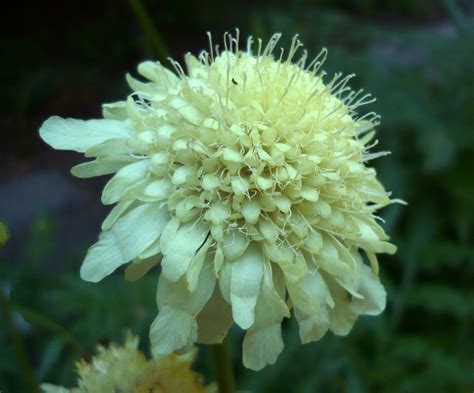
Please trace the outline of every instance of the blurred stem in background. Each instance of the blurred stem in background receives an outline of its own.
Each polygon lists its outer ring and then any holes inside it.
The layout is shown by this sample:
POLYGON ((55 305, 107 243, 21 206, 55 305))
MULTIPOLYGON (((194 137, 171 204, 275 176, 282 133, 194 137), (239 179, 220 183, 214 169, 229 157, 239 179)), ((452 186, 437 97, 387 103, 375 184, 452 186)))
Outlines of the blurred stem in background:
POLYGON ((153 50, 160 61, 160 62, 165 63, 169 55, 169 52, 163 39, 161 35, 155 27, 145 8, 140 0, 129 0, 130 6, 138 23, 139 23, 152 46, 153 50))
POLYGON ((34 393, 40 393, 40 389, 35 377, 33 370, 29 361, 26 349, 20 335, 16 329, 12 316, 12 313, 9 302, 2 288, 0 288, 0 310, 4 325, 18 360, 19 367, 21 371, 24 381, 29 388, 30 391, 34 393))
POLYGON ((460 8, 458 1, 452 0, 444 0, 443 3, 449 15, 451 20, 457 28, 459 32, 464 34, 469 31, 467 23, 466 16, 460 8))
POLYGON ((57 334, 57 336, 63 338, 65 342, 69 344, 73 350, 80 354, 84 352, 82 347, 80 343, 75 339, 73 335, 68 332, 64 327, 45 316, 39 313, 21 306, 11 305, 10 308, 18 312, 29 322, 33 325, 42 327, 52 332, 57 334))
POLYGON ((230 353, 230 349, 228 337, 227 336, 221 344, 213 345, 212 350, 213 359, 215 376, 217 381, 219 393, 235 393, 235 383, 232 364, 230 353))
POLYGON ((4 223, 0 221, 0 247, 1 247, 8 241, 9 237, 9 232, 7 227, 4 223))

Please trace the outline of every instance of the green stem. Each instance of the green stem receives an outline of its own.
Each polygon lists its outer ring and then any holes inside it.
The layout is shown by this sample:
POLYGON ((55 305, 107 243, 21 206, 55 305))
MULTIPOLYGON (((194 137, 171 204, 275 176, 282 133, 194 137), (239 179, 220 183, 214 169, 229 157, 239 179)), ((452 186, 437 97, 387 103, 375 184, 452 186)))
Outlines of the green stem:
POLYGON ((64 327, 45 316, 34 311, 23 307, 15 305, 11 305, 12 309, 22 314, 25 319, 33 325, 39 326, 51 331, 62 337, 66 343, 70 344, 73 349, 79 353, 83 352, 82 346, 64 327))
POLYGON ((157 30, 154 26, 153 23, 141 1, 142 0, 129 0, 129 3, 136 18, 150 42, 156 55, 162 63, 167 60, 169 51, 167 49, 164 40, 157 30))
POLYGON ((29 390, 34 393, 40 393, 40 389, 35 377, 33 370, 29 361, 26 349, 21 337, 17 330, 13 321, 11 309, 9 301, 4 294, 1 287, 0 290, 0 311, 4 321, 4 325, 9 336, 17 357, 19 366, 23 375, 23 379, 29 387, 29 390))
POLYGON ((227 336, 221 344, 213 345, 212 350, 214 366, 214 369, 217 381, 219 393, 235 393, 235 383, 229 345, 227 336))

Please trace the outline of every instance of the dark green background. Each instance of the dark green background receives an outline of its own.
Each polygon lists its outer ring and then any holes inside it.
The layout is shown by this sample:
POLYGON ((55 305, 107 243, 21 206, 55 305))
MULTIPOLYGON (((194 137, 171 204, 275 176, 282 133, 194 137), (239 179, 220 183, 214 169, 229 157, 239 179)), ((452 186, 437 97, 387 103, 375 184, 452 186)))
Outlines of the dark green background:
MULTIPOLYGON (((233 353, 240 387, 256 393, 368 392, 385 393, 465 393, 474 391, 474 11, 472 1, 379 1, 373 0, 232 2, 196 1, 144 1, 149 17, 172 56, 180 61, 185 51, 197 52, 208 45, 205 31, 211 30, 217 38, 224 31, 240 27, 243 37, 250 33, 266 38, 276 31, 284 33, 285 44, 298 32, 310 53, 316 54, 323 45, 329 49, 327 72, 358 73, 353 88, 363 87, 378 98, 369 109, 382 114, 382 124, 378 128, 379 150, 392 150, 392 155, 375 161, 381 179, 394 196, 408 201, 408 206, 390 206, 383 211, 386 229, 400 249, 395 256, 381 257, 381 276, 388 292, 388 308, 380 318, 361 318, 349 336, 341 338, 328 334, 319 342, 303 346, 299 342, 296 323, 292 320, 284 322, 285 349, 276 364, 259 373, 242 369, 240 355, 241 330, 232 330, 233 353)), ((68 174, 69 167, 83 159, 75 153, 53 151, 39 141, 37 131, 42 121, 52 114, 88 119, 100 116, 100 103, 122 99, 129 93, 123 75, 134 71, 141 60, 156 57, 152 40, 144 31, 128 1, 107 1, 95 2, 17 2, 9 12, 5 11, 0 44, 2 49, 0 102, 1 152, 0 185, 0 219, 6 221, 13 237, 0 254, 0 289, 5 299, 0 327, 0 389, 3 393, 31 391, 28 369, 33 369, 35 380, 73 385, 75 361, 82 356, 91 357, 96 343, 122 339, 125 326, 142 336, 142 348, 148 348, 147 330, 156 313, 154 298, 157 271, 135 284, 127 283, 118 272, 97 285, 80 281, 78 271, 81 259, 98 234, 100 221, 106 214, 98 199, 105 179, 90 181, 74 179, 68 174), (6 329, 5 310, 11 313, 13 329, 6 329)), ((211 379, 208 348, 202 348, 196 367, 211 379)))

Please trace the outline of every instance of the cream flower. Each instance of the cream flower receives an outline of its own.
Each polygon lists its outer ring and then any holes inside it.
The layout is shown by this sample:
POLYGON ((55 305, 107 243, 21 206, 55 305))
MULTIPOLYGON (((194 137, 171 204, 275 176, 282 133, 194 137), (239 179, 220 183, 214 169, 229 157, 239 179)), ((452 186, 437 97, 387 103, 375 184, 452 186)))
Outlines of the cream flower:
POLYGON ((142 352, 138 350, 138 338, 129 334, 123 345, 112 344, 107 348, 99 346, 98 353, 89 363, 83 360, 77 363, 78 387, 70 389, 49 384, 42 384, 41 388, 44 393, 88 393, 92 392, 109 393, 119 392, 128 393, 210 393, 215 391, 214 387, 205 388, 202 383, 202 377, 189 369, 191 365, 195 352, 182 356, 171 355, 165 356, 160 356, 147 360, 142 352))
POLYGON ((137 70, 148 82, 141 82, 128 75, 127 80, 133 91, 126 101, 103 105, 104 119, 85 121, 52 117, 45 122, 40 131, 42 138, 54 148, 74 150, 96 159, 74 167, 71 172, 80 178, 114 174, 103 190, 102 202, 107 205, 116 204, 104 222, 98 242, 89 249, 81 269, 81 277, 96 283, 122 265, 131 262, 124 274, 135 281, 161 261, 161 271, 157 293, 158 315, 150 330, 154 351, 163 354, 188 350, 197 341, 207 343, 221 342, 233 322, 246 331, 243 347, 244 366, 257 370, 275 362, 282 349, 281 321, 289 316, 292 308, 299 323, 301 340, 305 343, 320 339, 328 329, 341 336, 348 333, 360 314, 376 315, 384 309, 386 293, 378 279, 377 253, 394 253, 396 249, 377 222, 376 210, 393 202, 366 162, 387 153, 369 153, 379 116, 371 112, 359 118, 355 109, 374 100, 369 95, 352 91, 347 85, 352 76, 335 75, 329 82, 324 82, 321 67, 328 52, 323 51, 308 64, 306 50, 297 61, 292 61, 302 45, 295 36, 287 56, 283 50, 273 53, 281 34, 275 34, 265 46, 249 38, 245 49, 240 49, 238 33, 235 37, 225 34, 223 52, 210 42, 210 51, 185 57, 187 72, 174 60, 175 73, 152 61, 141 63, 137 70), (363 263, 362 250, 372 268, 363 263))

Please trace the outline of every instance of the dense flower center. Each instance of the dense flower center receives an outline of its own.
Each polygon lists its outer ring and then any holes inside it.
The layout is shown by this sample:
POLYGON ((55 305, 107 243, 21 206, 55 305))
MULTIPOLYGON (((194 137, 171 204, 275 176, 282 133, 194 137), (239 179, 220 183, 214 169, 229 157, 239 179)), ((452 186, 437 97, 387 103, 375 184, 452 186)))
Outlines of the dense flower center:
MULTIPOLYGON (((190 55, 186 57, 188 75, 175 63, 179 78, 169 73, 167 82, 143 84, 129 77, 129 82, 136 91, 135 100, 128 100, 129 112, 136 111, 137 116, 131 116, 145 156, 150 157, 150 176, 142 192, 142 199, 164 197, 173 216, 181 222, 200 220, 208 223, 214 240, 222 243, 226 235, 237 230, 251 240, 268 242, 267 249, 281 244, 297 252, 318 253, 324 245, 324 237, 347 251, 346 241, 355 241, 363 247, 360 232, 373 232, 374 238, 385 236, 380 228, 368 219, 376 208, 389 202, 388 196, 375 177, 375 171, 363 165, 368 157, 365 144, 372 138, 370 131, 378 117, 372 113, 362 119, 356 119, 354 109, 372 100, 368 96, 352 91, 346 86, 351 76, 343 78, 338 74, 326 86, 318 72, 325 55, 325 50, 309 65, 305 66, 306 54, 295 64, 290 62, 300 43, 295 39, 287 60, 275 61, 271 53, 276 42, 276 37, 258 57, 246 52, 225 51, 215 56, 204 51, 198 60, 190 55)), ((153 81, 158 73, 163 72, 159 65, 146 63, 138 70, 153 81)))

